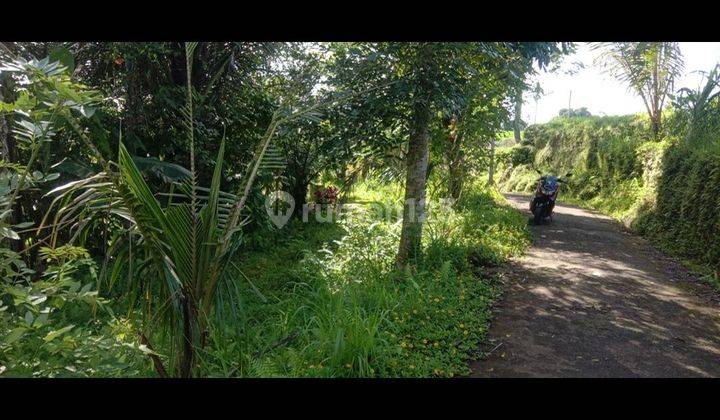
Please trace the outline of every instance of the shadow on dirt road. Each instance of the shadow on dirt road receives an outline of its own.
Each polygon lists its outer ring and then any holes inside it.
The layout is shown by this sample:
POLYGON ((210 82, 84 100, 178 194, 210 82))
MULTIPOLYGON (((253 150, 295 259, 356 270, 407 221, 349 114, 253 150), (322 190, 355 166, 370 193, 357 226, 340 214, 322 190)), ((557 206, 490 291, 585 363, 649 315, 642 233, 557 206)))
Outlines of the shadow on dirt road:
MULTIPOLYGON (((496 314, 489 333, 490 342, 483 350, 487 357, 472 365, 473 377, 671 377, 720 376, 720 306, 717 295, 706 285, 700 283, 675 261, 652 248, 644 239, 628 233, 610 218, 579 208, 557 204, 553 222, 532 227, 533 245, 525 256, 513 262, 505 275, 509 288, 496 308, 496 314)), ((512 204, 527 213, 529 198, 519 195, 505 195, 512 204)))

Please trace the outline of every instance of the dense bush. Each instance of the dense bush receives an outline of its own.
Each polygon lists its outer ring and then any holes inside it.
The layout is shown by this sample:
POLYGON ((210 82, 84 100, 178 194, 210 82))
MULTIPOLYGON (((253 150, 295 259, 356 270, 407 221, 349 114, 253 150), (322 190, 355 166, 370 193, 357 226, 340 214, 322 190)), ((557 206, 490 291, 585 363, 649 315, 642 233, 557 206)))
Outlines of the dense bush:
POLYGON ((30 277, 37 273, 24 264, 18 255, 7 249, 0 248, 2 255, 0 270, 4 281, 0 283, 0 375, 7 371, 5 376, 46 377, 81 376, 117 376, 138 375, 143 370, 145 355, 150 349, 137 345, 128 321, 115 316, 107 305, 107 300, 100 297, 95 287, 97 280, 97 266, 84 248, 64 246, 53 249, 44 248, 41 253, 49 266, 39 280, 31 281, 30 277))
POLYGON ((532 147, 526 146, 515 146, 510 148, 498 151, 496 155, 497 162, 513 166, 528 165, 532 163, 533 159, 533 151, 532 147))
POLYGON ((526 131, 526 138, 532 141, 536 151, 534 162, 538 168, 559 173, 572 170, 593 172, 606 178, 620 178, 632 176, 639 168, 633 151, 637 145, 648 138, 646 118, 631 116, 617 117, 557 118, 547 124, 530 126, 526 131))
POLYGON ((662 242, 666 248, 681 256, 720 268, 720 154, 716 151, 694 149, 686 145, 676 144, 667 148, 663 156, 657 184, 655 206, 639 213, 636 225, 641 232, 662 242))

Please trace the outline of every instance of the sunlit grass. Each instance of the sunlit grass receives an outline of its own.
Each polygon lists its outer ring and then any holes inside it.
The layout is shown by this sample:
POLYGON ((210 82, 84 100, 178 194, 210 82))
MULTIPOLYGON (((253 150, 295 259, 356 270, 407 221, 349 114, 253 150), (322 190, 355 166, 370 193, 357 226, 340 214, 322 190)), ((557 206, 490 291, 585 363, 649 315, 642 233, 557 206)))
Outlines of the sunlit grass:
MULTIPOLYGON (((523 252, 529 241, 525 220, 519 213, 502 203, 502 196, 469 184, 467 194, 455 208, 432 214, 426 224, 423 259, 406 271, 396 271, 394 261, 399 239, 399 223, 359 207, 339 223, 295 223, 286 231, 278 231, 239 263, 265 299, 261 299, 246 281, 239 280, 242 299, 242 322, 238 325, 217 326, 227 337, 210 348, 206 356, 209 376, 271 376, 372 377, 455 376, 467 373, 467 361, 477 355, 478 344, 485 336, 490 318, 490 306, 499 293, 498 281, 483 268, 499 264, 508 257, 523 252), (231 348, 221 347, 219 343, 234 342, 231 348)), ((397 199, 401 190, 397 185, 362 184, 355 189, 353 200, 366 203, 397 199)))

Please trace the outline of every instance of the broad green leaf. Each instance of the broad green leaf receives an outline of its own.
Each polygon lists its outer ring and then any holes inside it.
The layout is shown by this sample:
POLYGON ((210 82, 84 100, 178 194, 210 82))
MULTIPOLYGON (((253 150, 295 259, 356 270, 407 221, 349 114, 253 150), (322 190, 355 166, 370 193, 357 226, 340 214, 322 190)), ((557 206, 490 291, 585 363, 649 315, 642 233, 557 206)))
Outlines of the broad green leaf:
POLYGON ((11 344, 19 339, 24 335, 28 328, 24 327, 17 327, 11 331, 5 339, 4 342, 6 344, 11 344))
POLYGON ((72 53, 64 46, 56 47, 50 54, 49 59, 50 62, 59 62, 63 66, 67 68, 70 73, 74 72, 75 66, 75 61, 72 53))
POLYGON ((47 300, 47 296, 45 295, 32 295, 34 296, 30 296, 30 303, 33 305, 37 305, 46 301, 47 300))
POLYGON ((10 113, 14 111, 16 109, 15 108, 14 104, 8 103, 1 101, 0 102, 0 113, 10 113))
POLYGON ((37 106, 37 99, 30 97, 26 91, 22 91, 18 96, 13 106, 15 111, 22 110, 31 110, 37 106))
POLYGON ((190 171, 179 165, 163 161, 153 157, 143 157, 133 156, 132 159, 139 170, 145 172, 152 172, 159 175, 167 182, 177 181, 191 177, 190 171))
POLYGON ((32 326, 34 319, 34 318, 33 314, 29 311, 27 311, 24 317, 24 319, 28 326, 32 326))
POLYGON ((91 283, 87 283, 89 284, 84 285, 80 291, 79 294, 83 294, 89 292, 92 287, 93 284, 91 283))
POLYGON ((14 231, 6 227, 0 226, 0 238, 7 238, 11 239, 18 240, 20 239, 19 235, 14 231))
POLYGON ((33 226, 35 222, 29 221, 28 222, 24 222, 17 224, 13 226, 16 229, 25 229, 33 226))
POLYGON ((91 118, 94 114, 95 112, 95 108, 84 105, 81 105, 79 108, 80 113, 85 117, 87 118, 91 118))
POLYGON ((58 330, 52 331, 45 336, 44 340, 45 342, 49 342, 53 340, 63 334, 71 330, 74 326, 75 325, 69 325, 58 330))

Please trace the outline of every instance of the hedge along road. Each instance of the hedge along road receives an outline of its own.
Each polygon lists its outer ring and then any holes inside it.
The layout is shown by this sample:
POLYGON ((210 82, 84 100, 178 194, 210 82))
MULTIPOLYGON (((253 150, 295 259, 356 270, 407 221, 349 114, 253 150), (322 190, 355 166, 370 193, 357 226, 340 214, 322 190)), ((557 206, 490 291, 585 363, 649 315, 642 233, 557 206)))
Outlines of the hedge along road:
MULTIPOLYGON (((533 245, 526 255, 512 263, 505 274, 509 289, 496 307, 495 318, 489 332, 489 342, 483 350, 487 357, 471 365, 475 377, 720 377, 720 298, 707 284, 700 282, 672 259, 657 251, 643 239, 627 232, 620 224, 605 216, 570 206, 557 204, 553 222, 533 227, 533 245)), ((528 196, 508 194, 507 198, 514 206, 528 213, 528 196)))

